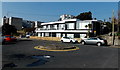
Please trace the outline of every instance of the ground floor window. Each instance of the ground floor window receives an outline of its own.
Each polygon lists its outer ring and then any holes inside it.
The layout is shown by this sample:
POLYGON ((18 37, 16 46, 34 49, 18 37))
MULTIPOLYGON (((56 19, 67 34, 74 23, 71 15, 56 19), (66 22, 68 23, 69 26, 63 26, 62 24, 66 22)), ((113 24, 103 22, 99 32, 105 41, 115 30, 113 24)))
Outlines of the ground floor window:
POLYGON ((56 33, 49 33, 53 36, 51 37, 56 37, 56 33))
POLYGON ((74 38, 74 34, 67 34, 67 38, 68 37, 74 38))
POLYGON ((87 36, 87 34, 80 34, 80 37, 84 37, 83 38, 87 36))
POLYGON ((61 37, 61 33, 56 33, 56 37, 61 37))
POLYGON ((49 33, 45 33, 45 37, 49 37, 49 33))
POLYGON ((38 37, 65 37, 78 38, 85 37, 87 34, 74 33, 58 33, 48 32, 50 33, 46 32, 47 33, 40 32, 42 33, 37 33, 38 35, 38 37))
POLYGON ((74 34, 74 38, 80 38, 80 34, 74 34))

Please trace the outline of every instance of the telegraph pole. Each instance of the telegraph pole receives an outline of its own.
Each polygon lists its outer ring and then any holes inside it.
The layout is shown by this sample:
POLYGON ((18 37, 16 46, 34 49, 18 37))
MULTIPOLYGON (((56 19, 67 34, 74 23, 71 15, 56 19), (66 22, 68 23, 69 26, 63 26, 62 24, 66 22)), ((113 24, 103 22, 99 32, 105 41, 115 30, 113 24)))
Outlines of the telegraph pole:
POLYGON ((113 9, 112 21, 112 45, 114 45, 114 41, 115 37, 114 32, 114 11, 113 9))

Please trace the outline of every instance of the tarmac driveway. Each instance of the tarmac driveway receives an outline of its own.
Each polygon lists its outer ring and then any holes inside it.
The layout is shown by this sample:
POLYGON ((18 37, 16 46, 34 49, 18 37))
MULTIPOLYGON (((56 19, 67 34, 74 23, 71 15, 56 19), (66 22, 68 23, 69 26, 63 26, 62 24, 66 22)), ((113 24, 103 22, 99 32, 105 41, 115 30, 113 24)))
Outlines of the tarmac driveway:
MULTIPOLYGON (((16 66, 13 65, 14 68, 118 68, 118 53, 120 53, 120 52, 117 51, 120 49, 114 48, 109 48, 102 46, 103 47, 99 47, 92 45, 85 45, 85 46, 78 44, 63 43, 54 41, 50 41, 36 40, 30 39, 32 40, 24 39, 23 40, 19 40, 17 43, 7 44, 3 45, 2 48, 2 58, 3 66, 7 64, 8 64, 12 63, 16 65, 16 66), (81 49, 74 51, 61 52, 57 52, 43 51, 34 49, 34 46, 41 45, 45 45, 48 44, 63 44, 67 46, 70 46, 75 45, 77 46, 81 49), (44 58, 44 56, 50 56, 50 58, 44 58)), ((9 68, 9 65, 8 66, 9 68)))

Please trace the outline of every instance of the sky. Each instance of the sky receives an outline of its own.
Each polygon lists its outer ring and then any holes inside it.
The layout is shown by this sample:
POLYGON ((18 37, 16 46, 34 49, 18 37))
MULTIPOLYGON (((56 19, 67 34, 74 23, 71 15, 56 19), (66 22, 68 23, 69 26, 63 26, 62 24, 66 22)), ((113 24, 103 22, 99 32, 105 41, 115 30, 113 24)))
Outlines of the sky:
POLYGON ((0 0, 3 2, 118 2, 120 0, 0 0))
POLYGON ((76 16, 80 14, 80 13, 87 12, 91 11, 92 13, 93 18, 97 18, 99 20, 104 20, 104 19, 108 20, 110 16, 111 18, 112 16, 112 12, 114 9, 115 15, 117 18, 118 2, 2 2, 2 11, 0 13, 2 13, 2 17, 5 16, 11 17, 11 16, 15 17, 19 17, 25 19, 23 20, 39 21, 45 22, 56 21, 58 20, 60 15, 64 14, 68 14, 76 16))

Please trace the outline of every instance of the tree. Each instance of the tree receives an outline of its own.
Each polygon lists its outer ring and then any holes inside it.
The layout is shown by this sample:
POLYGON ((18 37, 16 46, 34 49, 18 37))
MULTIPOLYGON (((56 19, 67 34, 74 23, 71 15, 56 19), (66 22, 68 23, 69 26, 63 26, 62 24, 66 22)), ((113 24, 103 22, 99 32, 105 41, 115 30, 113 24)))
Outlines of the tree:
POLYGON ((75 17, 78 19, 83 20, 92 20, 92 14, 89 10, 89 12, 85 12, 81 13, 75 17))
POLYGON ((90 35, 90 29, 92 28, 92 24, 87 24, 89 25, 85 25, 86 30, 88 26, 89 29, 87 35, 88 38, 90 35))
POLYGON ((17 30, 15 26, 7 24, 4 24, 2 27, 2 35, 14 35, 12 34, 17 33, 17 30))
POLYGON ((108 22, 105 22, 107 26, 107 32, 112 32, 112 23, 108 22))

